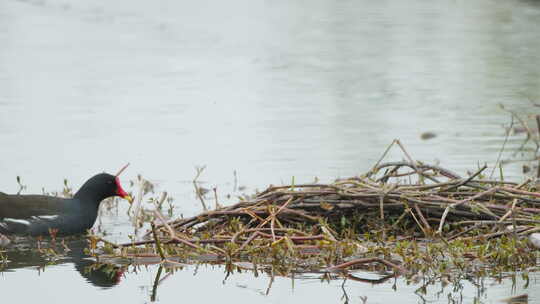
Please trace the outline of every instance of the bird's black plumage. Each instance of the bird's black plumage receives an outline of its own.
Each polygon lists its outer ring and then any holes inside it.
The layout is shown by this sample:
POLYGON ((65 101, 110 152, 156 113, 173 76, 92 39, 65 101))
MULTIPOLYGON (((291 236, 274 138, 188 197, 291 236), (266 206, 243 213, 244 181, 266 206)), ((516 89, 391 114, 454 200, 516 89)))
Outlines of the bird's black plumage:
POLYGON ((83 233, 92 227, 97 217, 99 205, 106 197, 119 196, 130 200, 129 195, 122 189, 118 177, 106 173, 102 173, 94 176, 84 183, 72 198, 63 198, 41 195, 9 195, 0 192, 0 234, 30 235, 35 236, 49 234, 51 229, 56 230, 59 235, 69 235, 83 233))

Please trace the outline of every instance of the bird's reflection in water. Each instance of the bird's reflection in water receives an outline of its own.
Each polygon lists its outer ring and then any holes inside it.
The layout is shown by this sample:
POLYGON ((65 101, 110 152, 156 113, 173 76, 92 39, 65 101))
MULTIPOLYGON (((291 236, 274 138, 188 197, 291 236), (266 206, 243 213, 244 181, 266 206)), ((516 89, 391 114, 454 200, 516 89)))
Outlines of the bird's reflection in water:
POLYGON ((18 269, 35 267, 39 270, 56 265, 60 265, 72 263, 75 269, 86 281, 94 286, 102 288, 111 288, 119 284, 124 274, 125 268, 114 265, 103 264, 99 264, 92 260, 90 256, 85 253, 85 249, 87 246, 87 240, 79 238, 66 238, 61 242, 57 240, 53 242, 49 240, 43 241, 32 239, 19 240, 14 242, 7 247, 3 249, 2 255, 7 256, 7 263, 0 265, 0 272, 10 272, 18 269))

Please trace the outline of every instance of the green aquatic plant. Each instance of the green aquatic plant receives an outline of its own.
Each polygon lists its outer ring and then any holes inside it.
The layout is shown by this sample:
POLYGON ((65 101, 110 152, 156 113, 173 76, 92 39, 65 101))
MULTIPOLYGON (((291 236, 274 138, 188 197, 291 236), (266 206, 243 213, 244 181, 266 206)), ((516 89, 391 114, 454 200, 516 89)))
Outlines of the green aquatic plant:
POLYGON ((354 268, 383 270, 413 278, 417 276, 450 282, 468 273, 476 276, 493 275, 504 272, 526 270, 536 265, 537 255, 525 238, 527 234, 539 230, 540 200, 531 181, 519 184, 489 180, 483 176, 484 166, 464 178, 447 169, 418 162, 379 163, 366 174, 328 184, 295 184, 270 187, 264 191, 240 200, 236 205, 223 207, 216 203, 216 209, 205 211, 193 217, 166 221, 160 212, 160 203, 154 203, 155 209, 139 213, 139 221, 155 223, 151 232, 146 234, 147 240, 114 245, 98 238, 90 251, 102 260, 114 260, 120 256, 134 262, 157 258, 163 263, 172 259, 184 262, 222 263, 249 262, 260 267, 264 265, 272 266, 275 274, 328 270, 344 275, 354 268))

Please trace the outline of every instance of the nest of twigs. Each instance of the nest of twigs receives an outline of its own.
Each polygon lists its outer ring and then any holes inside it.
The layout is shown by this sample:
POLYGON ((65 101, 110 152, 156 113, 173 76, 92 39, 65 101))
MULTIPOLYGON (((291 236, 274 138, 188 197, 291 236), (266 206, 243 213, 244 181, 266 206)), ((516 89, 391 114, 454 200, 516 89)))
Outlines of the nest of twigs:
POLYGON ((485 166, 465 177, 438 166, 403 161, 379 164, 362 176, 338 180, 329 184, 308 184, 272 186, 248 199, 244 199, 233 205, 203 212, 195 216, 166 222, 157 210, 155 214, 156 220, 146 240, 111 246, 132 249, 121 254, 132 257, 153 255, 148 250, 164 259, 174 256, 186 256, 188 252, 207 253, 224 260, 244 259, 266 263, 277 258, 282 262, 291 262, 298 269, 301 260, 312 259, 307 267, 331 270, 348 268, 356 264, 376 264, 391 268, 397 273, 407 273, 414 268, 423 267, 422 263, 454 257, 459 264, 464 257, 513 265, 534 264, 536 259, 523 249, 528 247, 519 236, 539 231, 540 197, 530 179, 521 184, 485 179, 483 173, 485 166), (507 250, 493 255, 486 246, 486 240, 506 240, 504 244, 488 247, 492 250, 507 250), (440 246, 421 250, 413 242, 440 246))
POLYGON ((309 231, 297 231, 298 237, 292 236, 292 240, 322 237, 324 235, 310 236, 314 231, 326 233, 324 227, 333 228, 332 236, 337 239, 336 229, 355 222, 355 232, 370 231, 380 228, 390 234, 397 235, 411 226, 399 224, 414 223, 417 229, 415 236, 431 238, 437 235, 448 240, 465 235, 474 235, 484 226, 491 226, 494 234, 481 236, 490 237, 510 233, 509 225, 514 226, 520 232, 531 232, 540 222, 540 195, 529 180, 520 184, 482 179, 483 167, 469 177, 464 178, 442 167, 417 163, 393 162, 379 165, 365 175, 336 181, 330 184, 306 184, 279 186, 272 186, 248 200, 244 200, 234 205, 203 213, 189 218, 179 219, 157 227, 165 238, 173 232, 195 237, 194 241, 208 243, 238 242, 248 235, 258 232, 261 236, 278 240, 292 228, 309 227, 309 231), (228 234, 232 219, 242 222, 242 231, 233 235, 228 234), (200 238, 206 234, 214 235, 214 239, 200 238), (378 226, 366 226, 378 222, 378 226))

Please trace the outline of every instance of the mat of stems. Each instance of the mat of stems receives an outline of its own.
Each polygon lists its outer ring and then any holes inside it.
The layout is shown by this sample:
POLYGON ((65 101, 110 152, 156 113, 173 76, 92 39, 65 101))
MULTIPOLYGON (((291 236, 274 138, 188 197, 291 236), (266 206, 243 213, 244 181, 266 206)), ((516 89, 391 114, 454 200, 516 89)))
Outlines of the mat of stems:
POLYGON ((518 234, 527 234, 538 230, 540 210, 540 193, 535 192, 533 184, 529 179, 521 184, 484 179, 482 174, 486 167, 482 167, 467 177, 463 177, 439 166, 406 162, 381 163, 362 176, 338 180, 329 184, 306 184, 279 186, 272 186, 248 200, 243 200, 234 205, 200 213, 195 216, 166 222, 158 212, 154 212, 158 220, 146 240, 122 245, 129 246, 153 243, 182 244, 195 249, 202 249, 203 244, 209 244, 217 254, 226 254, 221 248, 230 242, 238 244, 237 254, 255 240, 262 240, 272 244, 283 241, 289 245, 308 250, 318 240, 336 241, 338 234, 327 225, 328 220, 361 214, 368 214, 379 221, 386 231, 399 228, 399 223, 405 220, 416 224, 418 232, 427 238, 442 238, 448 241, 457 238, 491 238, 511 233, 518 234), (233 219, 242 222, 242 228, 234 230, 230 226, 233 219), (486 226, 492 228, 486 234, 486 226), (306 227, 303 231, 297 227, 306 227))

